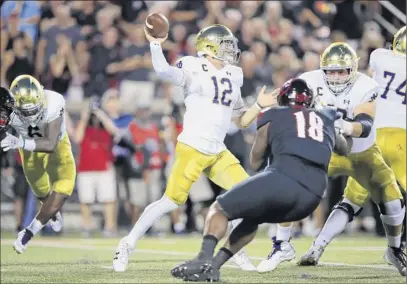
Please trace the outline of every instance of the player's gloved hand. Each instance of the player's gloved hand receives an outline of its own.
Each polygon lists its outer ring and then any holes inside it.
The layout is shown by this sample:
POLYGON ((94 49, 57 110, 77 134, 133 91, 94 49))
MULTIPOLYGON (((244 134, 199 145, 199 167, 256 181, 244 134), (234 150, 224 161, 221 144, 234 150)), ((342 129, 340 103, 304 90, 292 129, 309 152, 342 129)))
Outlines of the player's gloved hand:
POLYGON ((24 144, 24 140, 20 137, 20 138, 14 136, 8 133, 6 133, 6 137, 1 141, 1 148, 3 148, 3 151, 7 151, 11 149, 14 149, 23 148, 24 144))
POLYGON ((351 136, 353 132, 353 127, 352 123, 345 120, 341 118, 342 119, 337 119, 334 124, 335 126, 335 128, 337 128, 341 129, 342 132, 341 133, 347 136, 351 136))
POLYGON ((168 38, 168 32, 167 35, 163 38, 155 38, 150 35, 147 31, 145 27, 144 28, 145 35, 148 41, 151 42, 157 42, 161 44, 168 38))
POLYGON ((256 104, 259 108, 263 109, 263 108, 276 106, 278 105, 277 98, 280 91, 280 88, 276 89, 269 93, 266 93, 266 86, 263 86, 257 98, 256 104))

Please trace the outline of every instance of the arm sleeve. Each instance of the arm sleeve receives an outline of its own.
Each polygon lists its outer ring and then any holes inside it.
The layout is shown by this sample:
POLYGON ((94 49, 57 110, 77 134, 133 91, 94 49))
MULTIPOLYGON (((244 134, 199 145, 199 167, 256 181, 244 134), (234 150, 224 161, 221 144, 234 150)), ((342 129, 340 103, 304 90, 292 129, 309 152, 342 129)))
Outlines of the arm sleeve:
POLYGON ((176 67, 170 66, 165 57, 162 51, 161 45, 156 42, 151 42, 150 47, 152 58, 152 64, 155 71, 161 79, 167 80, 177 86, 185 86, 188 80, 188 76, 187 71, 176 67))

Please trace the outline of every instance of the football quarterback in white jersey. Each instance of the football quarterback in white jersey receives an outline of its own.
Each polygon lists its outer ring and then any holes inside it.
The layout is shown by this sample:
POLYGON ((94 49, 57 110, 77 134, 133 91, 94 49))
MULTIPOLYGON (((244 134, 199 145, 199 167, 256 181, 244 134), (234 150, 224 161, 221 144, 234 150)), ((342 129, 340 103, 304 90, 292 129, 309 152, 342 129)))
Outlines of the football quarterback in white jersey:
MULTIPOLYGON (((405 259, 404 252, 400 249, 402 228, 405 211, 403 198, 399 189, 393 172, 385 162, 376 143, 376 130, 373 125, 376 111, 377 83, 371 78, 357 71, 358 65, 358 58, 352 47, 345 43, 338 42, 330 45, 321 56, 320 69, 300 75, 314 90, 318 94, 321 107, 334 107, 338 112, 337 127, 347 136, 352 137, 352 147, 349 156, 341 156, 334 153, 330 162, 328 176, 334 176, 345 175, 351 177, 368 190, 373 200, 380 207, 381 217, 386 229, 389 247, 387 253, 391 256, 392 262, 399 270, 401 274, 405 273, 405 259)), ((360 212, 363 205, 366 201, 367 196, 362 197, 352 190, 349 184, 345 187, 344 198, 335 206, 319 236, 309 250, 299 261, 299 265, 316 265, 330 240, 327 236, 335 236, 340 225, 336 224, 342 220, 349 222, 360 212)), ((266 272, 274 269, 283 261, 290 260, 295 257, 294 250, 289 242, 291 224, 280 224, 277 235, 283 236, 283 240, 276 240, 283 249, 273 251, 268 258, 260 263, 257 271, 266 272)))
POLYGON ((30 225, 19 233, 13 247, 17 253, 23 253, 32 237, 36 234, 49 222, 55 231, 60 231, 62 227, 62 218, 59 212, 65 201, 73 193, 76 173, 75 163, 70 142, 65 130, 65 99, 58 93, 44 89, 36 79, 28 75, 20 75, 12 82, 9 95, 13 96, 14 104, 13 108, 14 114, 10 120, 9 125, 17 131, 19 138, 7 133, 5 138, 1 142, 1 148, 5 151, 13 149, 19 149, 24 173, 29 184, 35 195, 42 203, 41 209, 30 225))
MULTIPOLYGON (((166 38, 158 39, 151 37, 146 30, 146 36, 150 43, 153 67, 156 73, 162 78, 184 88, 186 111, 183 122, 183 130, 178 139, 175 152, 175 162, 168 180, 166 191, 162 198, 146 207, 144 212, 128 236, 124 237, 119 244, 113 262, 114 271, 123 271, 127 269, 129 255, 134 250, 136 243, 153 223, 167 213, 184 204, 187 199, 191 186, 199 177, 203 173, 214 182, 226 190, 246 179, 248 175, 240 164, 238 159, 225 148, 224 139, 232 121, 241 128, 247 127, 255 120, 261 109, 276 104, 277 89, 270 94, 264 94, 265 86, 259 94, 256 103, 247 109, 243 102, 240 89, 243 83, 242 69, 233 65, 238 62, 240 52, 237 47, 237 40, 227 27, 220 25, 213 25, 201 30, 196 36, 196 46, 198 57, 189 56, 181 58, 174 67, 169 65, 164 56, 161 47, 166 38)), ((248 270, 256 270, 245 254, 239 253, 241 268, 248 270)))

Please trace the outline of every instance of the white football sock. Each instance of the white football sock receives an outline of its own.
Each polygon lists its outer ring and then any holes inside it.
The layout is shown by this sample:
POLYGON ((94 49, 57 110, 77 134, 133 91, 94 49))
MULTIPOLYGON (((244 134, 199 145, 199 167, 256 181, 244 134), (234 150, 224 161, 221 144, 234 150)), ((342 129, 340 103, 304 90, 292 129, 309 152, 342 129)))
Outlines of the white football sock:
POLYGON ((395 228, 403 226, 403 220, 405 216, 405 207, 401 208, 400 204, 401 204, 399 200, 396 200, 385 203, 386 211, 387 215, 380 214, 380 216, 383 222, 384 228, 385 228, 389 246, 399 248, 401 243, 401 238, 402 232, 396 236, 392 236, 387 232, 398 230, 395 228))
POLYGON ((33 220, 27 228, 29 230, 34 234, 32 235, 36 235, 44 226, 38 219, 34 218, 33 220))
MULTIPOLYGON (((317 238, 314 242, 315 245, 324 247, 328 245, 333 239, 335 237, 339 234, 345 230, 346 226, 349 222, 349 217, 347 213, 342 210, 338 209, 334 209, 330 214, 321 231, 317 238)), ((342 203, 346 203, 350 205, 355 213, 359 211, 361 207, 353 203, 349 200, 343 197, 342 203)))
POLYGON ((347 213, 339 209, 334 209, 330 214, 324 226, 318 236, 314 242, 315 246, 321 246, 325 247, 331 242, 333 238, 345 230, 346 226, 349 221, 349 217, 347 213))
POLYGON ((293 223, 292 222, 290 226, 280 226, 278 223, 277 226, 276 240, 283 241, 289 241, 291 234, 291 229, 293 225, 293 223))
POLYGON ((134 250, 136 243, 154 223, 158 220, 165 214, 179 207, 178 205, 171 200, 164 194, 163 197, 147 206, 142 214, 127 237, 128 241, 130 245, 134 250))
POLYGON ((181 222, 174 224, 174 229, 175 233, 179 233, 185 230, 185 224, 181 222))

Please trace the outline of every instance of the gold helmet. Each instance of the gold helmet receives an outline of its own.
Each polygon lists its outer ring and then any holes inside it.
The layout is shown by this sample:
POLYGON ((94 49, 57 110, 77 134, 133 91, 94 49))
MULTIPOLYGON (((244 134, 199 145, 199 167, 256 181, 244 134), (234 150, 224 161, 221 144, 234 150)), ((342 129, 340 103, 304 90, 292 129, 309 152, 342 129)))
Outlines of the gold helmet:
POLYGON ((396 54, 403 55, 401 56, 406 56, 406 26, 403 26, 394 36, 392 46, 393 52, 396 54))
POLYGON ((343 92, 349 87, 353 84, 357 76, 358 64, 359 59, 356 54, 354 50, 349 44, 342 42, 336 42, 327 47, 321 56, 320 61, 320 67, 323 72, 324 79, 327 85, 332 92, 336 95, 338 95, 343 92), (341 72, 345 74, 336 73, 331 75, 332 71, 341 72))
POLYGON ((226 62, 230 64, 234 64, 238 62, 240 57, 240 51, 237 46, 238 39, 234 37, 232 32, 225 26, 216 24, 203 29, 197 34, 196 39, 196 46, 197 52, 199 56, 208 55, 216 59, 226 62))
POLYGON ((20 75, 14 79, 11 85, 10 90, 14 96, 15 100, 15 111, 18 117, 23 121, 28 124, 32 125, 36 125, 43 114, 46 106, 46 102, 44 97, 43 86, 33 77, 29 75, 20 75))

